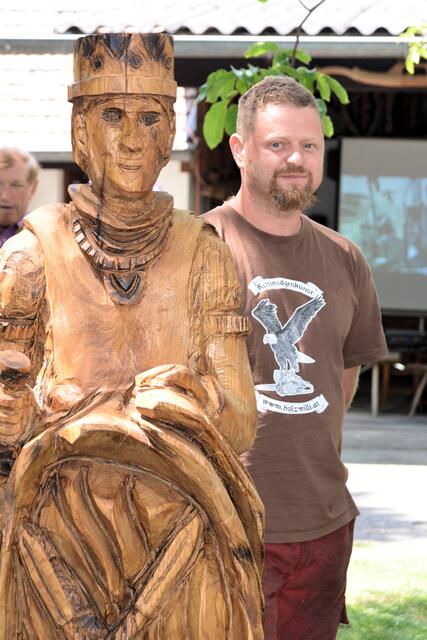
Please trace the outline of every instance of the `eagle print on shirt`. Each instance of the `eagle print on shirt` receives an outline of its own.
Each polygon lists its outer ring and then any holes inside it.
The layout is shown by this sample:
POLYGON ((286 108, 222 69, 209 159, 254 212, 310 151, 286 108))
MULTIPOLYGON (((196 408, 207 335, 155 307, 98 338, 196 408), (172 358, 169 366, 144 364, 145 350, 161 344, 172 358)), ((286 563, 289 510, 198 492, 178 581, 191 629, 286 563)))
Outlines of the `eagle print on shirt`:
POLYGON ((314 363, 314 359, 299 351, 295 345, 302 337, 309 323, 318 312, 325 304, 323 296, 319 296, 298 307, 284 326, 280 322, 277 315, 277 306, 268 299, 262 299, 252 311, 252 315, 267 329, 263 339, 264 344, 269 344, 274 354, 275 359, 279 366, 279 370, 275 370, 273 374, 276 385, 276 391, 280 396, 305 394, 313 392, 313 385, 297 375, 299 371, 299 362, 314 363))
POLYGON ((263 411, 269 410, 287 413, 308 413, 313 411, 322 412, 329 405, 323 395, 304 403, 293 403, 276 401, 260 394, 260 390, 275 391, 280 397, 312 394, 314 390, 313 384, 301 377, 299 363, 315 364, 315 359, 299 350, 297 346, 312 320, 326 304, 322 291, 311 283, 301 283, 297 281, 282 279, 277 279, 264 280, 259 277, 250 283, 250 288, 255 294, 267 289, 282 289, 303 290, 310 298, 307 302, 297 307, 284 325, 278 317, 277 306, 267 298, 262 299, 252 310, 251 314, 265 329, 263 343, 271 348, 279 368, 273 371, 273 378, 274 384, 260 384, 255 387, 257 395, 258 408, 263 411))

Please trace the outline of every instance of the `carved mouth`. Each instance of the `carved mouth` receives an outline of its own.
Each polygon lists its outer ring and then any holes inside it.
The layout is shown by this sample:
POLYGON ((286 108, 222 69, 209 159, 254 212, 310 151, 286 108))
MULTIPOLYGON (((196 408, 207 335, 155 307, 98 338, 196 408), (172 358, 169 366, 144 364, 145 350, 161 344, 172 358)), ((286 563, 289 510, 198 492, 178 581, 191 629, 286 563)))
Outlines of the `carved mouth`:
POLYGON ((138 165, 135 164, 119 163, 119 167, 122 169, 126 171, 135 172, 140 171, 142 168, 142 164, 138 164, 138 165))

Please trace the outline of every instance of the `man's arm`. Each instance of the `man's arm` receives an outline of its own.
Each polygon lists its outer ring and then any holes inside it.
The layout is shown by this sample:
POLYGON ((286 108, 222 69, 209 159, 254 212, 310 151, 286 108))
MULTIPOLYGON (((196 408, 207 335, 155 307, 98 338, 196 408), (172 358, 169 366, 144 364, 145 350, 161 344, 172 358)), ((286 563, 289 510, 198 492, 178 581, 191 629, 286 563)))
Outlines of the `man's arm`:
POLYGON ((343 389, 345 406, 346 410, 350 407, 351 404, 357 389, 360 371, 360 366, 356 366, 348 369, 344 369, 342 377, 342 385, 343 389))

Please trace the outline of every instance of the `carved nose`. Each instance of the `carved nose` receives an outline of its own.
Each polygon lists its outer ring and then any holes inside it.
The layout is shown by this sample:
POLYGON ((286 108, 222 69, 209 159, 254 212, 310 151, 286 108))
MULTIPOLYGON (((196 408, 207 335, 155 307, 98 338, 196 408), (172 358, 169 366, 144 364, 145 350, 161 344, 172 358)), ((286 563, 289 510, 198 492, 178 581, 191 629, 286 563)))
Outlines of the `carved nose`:
POLYGON ((143 143, 143 139, 139 130, 137 123, 129 120, 125 119, 123 126, 122 133, 120 141, 122 146, 131 151, 136 152, 142 150, 144 145, 143 143))

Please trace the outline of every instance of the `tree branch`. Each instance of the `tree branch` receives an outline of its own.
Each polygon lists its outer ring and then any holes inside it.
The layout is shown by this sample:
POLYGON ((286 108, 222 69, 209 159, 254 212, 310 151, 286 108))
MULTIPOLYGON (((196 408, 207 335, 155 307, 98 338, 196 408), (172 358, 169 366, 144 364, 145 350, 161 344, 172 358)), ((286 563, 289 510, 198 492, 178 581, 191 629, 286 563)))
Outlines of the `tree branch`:
POLYGON ((290 61, 291 66, 295 66, 295 55, 298 48, 301 31, 304 24, 313 12, 321 5, 325 2, 325 0, 321 0, 315 5, 311 8, 307 7, 302 0, 298 0, 301 6, 308 12, 302 21, 298 26, 296 30, 296 39, 292 54, 290 61))

